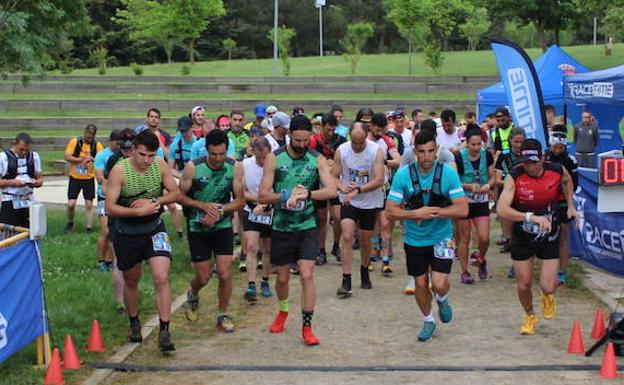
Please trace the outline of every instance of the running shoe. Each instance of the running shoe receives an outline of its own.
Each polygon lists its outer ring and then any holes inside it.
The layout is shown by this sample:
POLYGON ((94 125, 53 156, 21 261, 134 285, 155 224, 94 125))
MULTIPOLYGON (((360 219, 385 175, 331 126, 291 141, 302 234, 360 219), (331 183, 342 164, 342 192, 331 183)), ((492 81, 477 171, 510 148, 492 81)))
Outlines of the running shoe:
POLYGON ((403 293, 407 295, 414 295, 415 293, 415 280, 413 276, 408 276, 408 278, 406 286, 403 290, 403 293))
POLYGON ((126 309, 124 304, 122 303, 117 303, 115 309, 116 314, 121 316, 126 314, 126 309))
POLYGON ((470 255, 470 264, 476 266, 478 266, 480 262, 481 258, 480 252, 477 250, 473 250, 471 254, 470 255))
POLYGON ((269 282, 267 281, 262 281, 261 284, 261 295, 265 298, 273 297, 272 296, 273 294, 270 288, 269 282))
POLYGON ((187 299, 185 309, 185 315, 188 321, 192 322, 196 322, 199 317, 198 306, 199 308, 199 297, 193 295, 190 289, 187 293, 187 299))
POLYGON ((341 286, 337 291, 337 296, 341 297, 342 298, 347 298, 351 296, 352 295, 352 291, 351 278, 349 277, 343 277, 341 286))
POLYGON ((556 302, 554 294, 549 294, 547 295, 540 291, 541 307, 541 312, 544 319, 549 320, 553 319, 556 314, 556 302))
POLYGON ((393 271, 390 266, 389 263, 384 263, 382 266, 381 270, 382 274, 387 275, 389 275, 393 273, 393 271))
POLYGON ((281 333, 284 331, 285 327, 285 323, 289 314, 288 312, 280 311, 279 311, 273 322, 271 324, 269 330, 272 333, 281 333))
POLYGON ((422 329, 418 334, 418 340, 423 342, 431 339, 436 328, 436 326, 435 322, 431 322, 425 321, 422 329))
POLYGON ((370 280, 369 271, 368 267, 362 266, 361 267, 360 273, 361 279, 361 288, 366 290, 371 289, 372 289, 372 284, 370 280))
POLYGON ((239 271, 242 272, 246 272, 246 262, 245 260, 241 260, 239 264, 239 271))
POLYGON ((87 227, 86 230, 87 233, 93 233, 93 228, 89 227, 87 227))
POLYGON ((321 266, 326 264, 327 263, 327 259, 326 254, 324 251, 319 251, 319 254, 317 255, 315 264, 318 266, 321 266))
POLYGON ((558 283, 559 285, 563 285, 567 284, 568 277, 567 276, 567 272, 562 270, 558 272, 558 279, 557 277, 558 283))
POLYGON ((303 326, 302 331, 302 337, 306 346, 314 346, 319 344, 319 341, 314 334, 312 330, 311 326, 303 326))
POLYGON ((507 278, 511 279, 515 279, 516 277, 515 269, 512 265, 509 271, 508 270, 507 278))
POLYGON ((174 345, 171 340, 170 334, 168 330, 161 330, 159 331, 158 340, 158 345, 161 352, 167 352, 174 351, 176 350, 174 345))
POLYGON ((97 264, 97 268, 99 272, 106 272, 108 271, 108 267, 105 261, 99 261, 97 264))
POLYGON ((466 284, 472 284, 474 283, 474 279, 468 271, 465 271, 461 273, 460 279, 461 283, 466 284))
POLYGON ((368 266, 368 270, 369 272, 373 272, 375 269, 375 267, 373 263, 371 262, 373 261, 371 261, 368 266))
POLYGON ((485 260, 481 260, 483 261, 479 264, 478 271, 478 275, 480 280, 485 280, 488 278, 487 261, 485 260))
POLYGON ((246 290, 244 294, 244 299, 251 303, 256 302, 257 302, 257 294, 255 285, 250 285, 246 290))
POLYGON ((64 228, 63 233, 65 234, 69 234, 67 233, 73 232, 74 229, 74 225, 68 223, 64 228))
POLYGON ((451 322, 453 316, 453 312, 451 306, 450 306, 448 298, 447 298, 442 301, 436 301, 438 305, 438 312, 440 320, 443 323, 447 323, 451 322))
POLYGON ((520 334, 525 335, 534 335, 535 333, 537 318, 535 314, 531 314, 529 315, 525 314, 523 317, 523 322, 520 328, 520 334))
POLYGON ((507 243, 507 239, 505 237, 501 237, 497 240, 496 245, 501 246, 505 245, 507 243))
POLYGON ((222 315, 218 317, 217 318, 217 323, 216 327, 221 331, 226 333, 230 333, 234 332, 235 328, 233 323, 231 317, 227 315, 222 315))
POLYGON ((143 339, 141 331, 141 324, 139 320, 138 319, 135 321, 130 321, 130 328, 129 332, 128 341, 134 343, 141 343, 143 339))
POLYGON ((382 250, 376 249, 374 249, 370 256, 371 263, 372 262, 377 262, 381 260, 382 259, 380 255, 381 251, 382 250))
POLYGON ((331 254, 335 256, 337 261, 337 262, 341 262, 341 253, 339 245, 340 244, 334 243, 331 252, 331 254))

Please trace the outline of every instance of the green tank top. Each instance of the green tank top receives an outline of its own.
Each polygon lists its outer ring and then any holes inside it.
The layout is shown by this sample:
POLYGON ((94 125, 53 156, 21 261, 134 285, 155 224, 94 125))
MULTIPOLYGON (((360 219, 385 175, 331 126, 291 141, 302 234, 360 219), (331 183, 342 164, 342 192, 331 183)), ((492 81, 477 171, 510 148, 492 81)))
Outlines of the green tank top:
MULTIPOLYGON (((275 192, 280 193, 284 190, 291 191, 296 185, 300 184, 309 190, 317 190, 320 183, 318 169, 318 159, 319 153, 309 148, 305 155, 297 159, 292 158, 286 150, 285 146, 275 152, 276 160, 276 167, 273 187, 275 192)), ((301 231, 317 227, 317 223, 316 210, 311 199, 309 199, 302 204, 294 209, 288 209, 277 203, 274 213, 272 229, 277 231, 288 232, 301 231)))
MULTIPOLYGON (((124 170, 124 185, 121 190, 118 202, 121 206, 129 207, 135 201, 141 199, 149 199, 161 197, 163 191, 161 171, 156 161, 152 162, 144 175, 139 175, 131 163, 131 158, 126 158, 119 161, 124 170)), ((163 211, 162 207, 158 214, 145 217, 131 218, 123 218, 124 221, 130 223, 147 223, 156 220, 163 211)))
MULTIPOLYGON (((224 205, 230 203, 233 193, 233 185, 235 161, 227 157, 221 168, 214 170, 209 167, 204 158, 199 158, 192 161, 195 166, 195 175, 192 182, 192 186, 188 194, 192 199, 203 202, 216 203, 224 205)), ((217 222, 211 227, 204 226, 201 222, 205 213, 199 209, 193 208, 190 213, 189 222, 191 232, 210 232, 216 230, 230 228, 232 227, 232 214, 225 214, 222 219, 217 222)))
POLYGON ((237 160, 240 156, 240 155, 247 147, 249 145, 250 137, 247 131, 243 129, 238 136, 232 130, 228 131, 228 136, 234 143, 235 150, 237 160))

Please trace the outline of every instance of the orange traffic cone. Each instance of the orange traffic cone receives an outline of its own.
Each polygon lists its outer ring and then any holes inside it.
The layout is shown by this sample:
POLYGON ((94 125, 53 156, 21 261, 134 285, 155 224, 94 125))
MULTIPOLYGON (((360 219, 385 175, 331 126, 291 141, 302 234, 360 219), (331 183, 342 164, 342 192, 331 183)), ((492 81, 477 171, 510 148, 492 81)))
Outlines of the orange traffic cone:
POLYGON ((605 326, 604 315, 603 311, 600 307, 599 309, 597 309, 595 318, 593 326, 590 337, 593 339, 601 339, 605 334, 605 326))
POLYGON ((68 370, 76 370, 80 369, 80 361, 71 336, 67 334, 65 341, 64 347, 63 364, 63 369, 68 370))
POLYGON ((619 376, 617 370, 617 366, 614 351, 613 343, 609 342, 606 349, 604 354, 600 371, 600 376, 604 378, 618 378, 619 376))
POLYGON ((571 354, 583 354, 585 351, 580 325, 578 321, 574 321, 573 327, 571 335, 568 346, 567 352, 571 354))
POLYGON ((63 385, 63 379, 61 366, 59 349, 55 348, 53 352, 51 361, 46 372, 44 379, 44 385, 63 385))
POLYGON ((92 352, 96 352, 101 353, 105 352, 105 349, 100 330, 99 323, 97 320, 94 320, 91 329, 87 347, 87 351, 92 352))

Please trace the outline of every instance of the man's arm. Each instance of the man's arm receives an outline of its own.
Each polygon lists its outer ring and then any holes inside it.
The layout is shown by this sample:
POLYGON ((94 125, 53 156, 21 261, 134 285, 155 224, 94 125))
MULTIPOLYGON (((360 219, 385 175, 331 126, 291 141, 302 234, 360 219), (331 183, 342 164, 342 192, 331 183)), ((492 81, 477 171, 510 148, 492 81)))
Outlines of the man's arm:
POLYGON ((565 167, 562 166, 563 173, 562 178, 563 193, 565 195, 568 208, 575 208, 574 199, 574 184, 572 178, 568 172, 565 167))
POLYGON ((274 153, 269 153, 266 157, 264 163, 263 170, 263 174, 259 188, 258 202, 264 204, 275 204, 279 202, 280 198, 281 192, 274 192, 273 187, 276 165, 276 159, 274 153))
POLYGON ((509 220, 513 222, 520 222, 525 220, 525 213, 518 211, 511 207, 515 193, 515 182, 511 175, 507 175, 504 182, 504 186, 499 198, 497 205, 497 214, 501 217, 509 220))
POLYGON ((64 158, 65 160, 69 162, 77 164, 82 163, 84 159, 81 157, 77 157, 73 156, 75 146, 77 146, 77 139, 75 138, 71 140, 70 141, 65 149, 64 158))
POLYGON ((174 203, 178 200, 178 196, 180 195, 179 189, 172 174, 172 171, 164 159, 156 158, 155 159, 158 163, 159 168, 160 168, 163 186, 168 192, 162 197, 158 198, 158 202, 163 205, 174 203))
POLYGON ((333 167, 331 168, 331 172, 335 179, 336 183, 337 189, 341 191, 344 191, 346 187, 344 183, 341 179, 342 168, 341 157, 340 149, 337 149, 334 154, 334 158, 333 167))
POLYGON ((237 212, 245 206, 245 199, 244 174, 243 166, 242 162, 236 162, 234 170, 233 187, 234 199, 223 207, 224 213, 230 213, 237 212))
POLYGON ((396 169, 399 167, 401 160, 401 156, 396 148, 392 148, 391 150, 389 147, 388 152, 389 156, 390 155, 391 159, 386 162, 388 167, 392 169, 396 169))

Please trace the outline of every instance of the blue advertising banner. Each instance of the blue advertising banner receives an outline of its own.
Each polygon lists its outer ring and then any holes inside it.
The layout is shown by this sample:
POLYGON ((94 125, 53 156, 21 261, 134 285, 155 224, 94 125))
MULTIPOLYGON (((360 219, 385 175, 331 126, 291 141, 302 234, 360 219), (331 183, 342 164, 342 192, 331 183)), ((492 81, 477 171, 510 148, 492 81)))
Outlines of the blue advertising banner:
POLYGON ((35 241, 23 240, 12 246, 0 250, 0 364, 17 351, 44 333, 45 327, 43 308, 43 296, 38 254, 35 241))
POLYGON ((570 238, 570 248, 571 254, 590 263, 595 266, 620 275, 624 275, 624 265, 622 261, 624 253, 624 215, 620 213, 612 213, 598 212, 597 207, 598 188, 596 171, 582 169, 584 170, 579 170, 579 187, 574 198, 576 208, 581 218, 578 230, 571 225, 570 238))
POLYGON ((532 62, 524 50, 515 44, 500 40, 492 40, 491 44, 510 107, 510 111, 515 126, 524 128, 528 138, 534 138, 539 140, 545 148, 547 144, 546 120, 543 110, 543 99, 538 77, 532 62))

